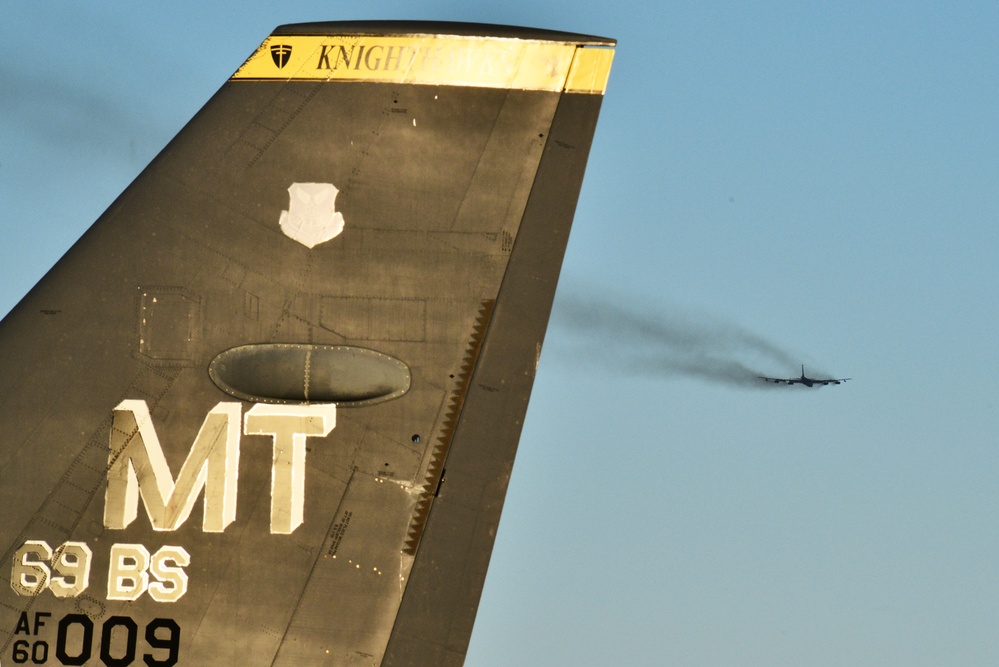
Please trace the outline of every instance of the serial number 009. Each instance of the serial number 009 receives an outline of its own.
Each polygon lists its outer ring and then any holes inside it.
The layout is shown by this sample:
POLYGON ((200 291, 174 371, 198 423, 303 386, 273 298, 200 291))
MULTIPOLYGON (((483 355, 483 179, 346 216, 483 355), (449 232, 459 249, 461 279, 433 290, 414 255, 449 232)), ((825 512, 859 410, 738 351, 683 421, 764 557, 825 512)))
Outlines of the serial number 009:
MULTIPOLYGON (((50 649, 49 642, 43 640, 19 639, 13 642, 11 659, 14 664, 58 664, 66 666, 83 666, 94 656, 94 644, 96 632, 100 633, 97 653, 102 664, 108 667, 127 667, 135 663, 138 653, 139 627, 134 620, 126 616, 113 616, 108 618, 98 630, 88 616, 80 614, 69 614, 60 618, 55 646, 50 649)), ((155 618, 146 625, 143 635, 145 646, 149 651, 142 654, 140 663, 153 667, 172 667, 178 663, 180 640, 180 627, 173 619, 155 618)))

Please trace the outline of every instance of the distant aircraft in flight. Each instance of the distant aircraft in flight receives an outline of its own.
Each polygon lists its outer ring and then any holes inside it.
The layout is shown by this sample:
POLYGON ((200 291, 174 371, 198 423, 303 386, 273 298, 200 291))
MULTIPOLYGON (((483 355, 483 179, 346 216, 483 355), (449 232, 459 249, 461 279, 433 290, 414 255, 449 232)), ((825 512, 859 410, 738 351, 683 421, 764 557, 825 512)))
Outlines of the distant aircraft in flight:
POLYGON ((810 378, 806 376, 802 364, 802 375, 798 378, 774 378, 762 376, 758 376, 760 379, 777 384, 783 383, 788 385, 801 384, 808 387, 812 387, 816 385, 820 385, 839 384, 852 378, 824 379, 810 378))

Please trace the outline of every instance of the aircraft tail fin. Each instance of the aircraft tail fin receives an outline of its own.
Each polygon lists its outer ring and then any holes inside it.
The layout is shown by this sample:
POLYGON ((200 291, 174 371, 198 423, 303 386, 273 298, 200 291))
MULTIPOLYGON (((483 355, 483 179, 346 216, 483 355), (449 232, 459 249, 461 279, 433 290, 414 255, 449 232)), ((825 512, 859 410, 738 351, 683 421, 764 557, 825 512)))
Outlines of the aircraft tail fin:
POLYGON ((0 533, 4 562, 15 563, 15 586, 0 586, 0 655, 8 655, 27 611, 51 614, 44 640, 80 665, 101 653, 101 638, 126 632, 137 655, 166 664, 458 664, 467 648, 611 62, 613 39, 479 24, 403 23, 308 23, 279 27, 0 325, 0 533))

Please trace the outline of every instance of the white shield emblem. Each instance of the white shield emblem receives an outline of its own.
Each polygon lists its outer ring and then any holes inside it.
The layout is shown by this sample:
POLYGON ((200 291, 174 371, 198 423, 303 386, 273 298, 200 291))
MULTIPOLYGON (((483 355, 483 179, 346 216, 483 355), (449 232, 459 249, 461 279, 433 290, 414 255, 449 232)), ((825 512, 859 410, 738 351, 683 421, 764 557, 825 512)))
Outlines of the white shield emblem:
POLYGON ((326 183, 293 183, 288 189, 290 197, 289 211, 282 211, 279 223, 284 234, 310 248, 334 238, 344 230, 344 220, 342 214, 334 210, 335 199, 339 191, 334 185, 326 183))

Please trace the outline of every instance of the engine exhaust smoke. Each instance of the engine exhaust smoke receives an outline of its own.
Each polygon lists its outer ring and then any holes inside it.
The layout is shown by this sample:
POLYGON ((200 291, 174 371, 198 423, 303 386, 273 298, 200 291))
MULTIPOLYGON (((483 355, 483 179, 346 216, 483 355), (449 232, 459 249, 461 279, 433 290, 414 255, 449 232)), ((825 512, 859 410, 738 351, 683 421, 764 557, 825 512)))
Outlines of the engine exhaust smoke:
POLYGON ((759 377, 787 371, 789 377, 798 375, 789 371, 799 368, 798 357, 760 336, 728 322, 678 309, 648 310, 642 311, 611 300, 593 296, 582 296, 575 290, 569 294, 560 294, 552 313, 553 324, 570 334, 568 345, 585 347, 583 352, 595 360, 631 374, 667 377, 690 377, 710 382, 749 388, 774 388, 780 386, 762 381, 759 377))

